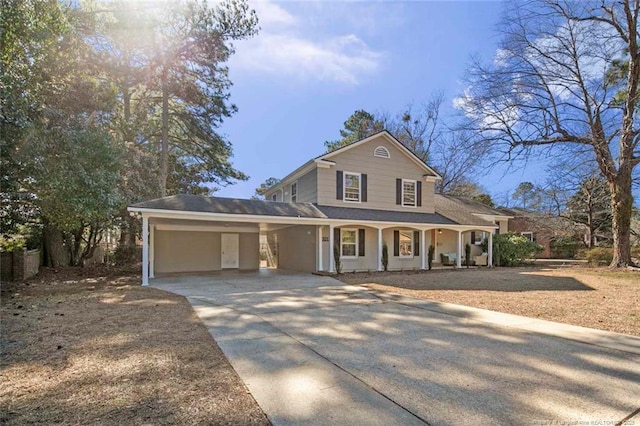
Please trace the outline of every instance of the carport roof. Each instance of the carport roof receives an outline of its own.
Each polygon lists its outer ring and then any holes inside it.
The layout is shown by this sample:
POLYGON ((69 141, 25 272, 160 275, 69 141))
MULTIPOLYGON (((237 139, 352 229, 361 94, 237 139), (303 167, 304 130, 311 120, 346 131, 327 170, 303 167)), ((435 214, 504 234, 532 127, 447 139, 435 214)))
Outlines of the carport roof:
POLYGON ((151 200, 135 204, 131 206, 134 210, 139 209, 167 210, 178 211, 247 215, 312 218, 327 218, 315 208, 313 204, 307 203, 289 203, 258 200, 215 197, 196 195, 180 194, 151 200))
POLYGON ((412 211, 395 211, 318 205, 310 203, 292 203, 258 200, 215 197, 181 194, 151 200, 135 204, 129 207, 132 211, 149 210, 208 213, 274 217, 285 217, 315 219, 330 219, 356 221, 400 223, 418 223, 442 225, 461 225, 494 226, 494 224, 471 213, 469 209, 462 209, 460 204, 448 199, 442 204, 443 199, 436 197, 436 213, 424 213, 412 211))

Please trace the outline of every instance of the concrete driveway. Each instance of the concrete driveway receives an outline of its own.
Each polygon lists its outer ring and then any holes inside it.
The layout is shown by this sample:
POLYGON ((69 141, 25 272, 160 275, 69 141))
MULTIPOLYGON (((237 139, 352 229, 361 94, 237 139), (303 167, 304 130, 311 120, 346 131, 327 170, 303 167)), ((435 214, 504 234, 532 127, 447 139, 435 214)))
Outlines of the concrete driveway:
POLYGON ((234 276, 185 277, 155 279, 152 286, 186 296, 199 316, 273 424, 417 424, 444 425, 509 424, 618 424, 626 420, 640 424, 640 338, 626 336, 453 305, 377 293, 361 287, 346 285, 331 278, 300 274, 240 275, 234 276))

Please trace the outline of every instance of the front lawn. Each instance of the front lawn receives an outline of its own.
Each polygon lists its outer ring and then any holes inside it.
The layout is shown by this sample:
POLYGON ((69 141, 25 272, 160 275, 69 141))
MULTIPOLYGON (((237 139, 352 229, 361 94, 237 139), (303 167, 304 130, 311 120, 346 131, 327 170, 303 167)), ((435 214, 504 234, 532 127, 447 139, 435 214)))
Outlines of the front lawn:
POLYGON ((67 424, 224 424, 266 425, 268 421, 216 344, 183 297, 140 286, 140 277, 134 274, 113 274, 106 270, 68 270, 57 273, 45 271, 44 276, 25 284, 2 284, 1 323, 0 424, 54 423, 67 424))
POLYGON ((410 272, 366 273, 344 274, 339 277, 343 282, 363 285, 373 289, 403 294, 424 299, 454 303, 502 312, 634 335, 640 335, 640 273, 631 271, 613 272, 605 269, 528 267, 524 268, 491 268, 410 272))

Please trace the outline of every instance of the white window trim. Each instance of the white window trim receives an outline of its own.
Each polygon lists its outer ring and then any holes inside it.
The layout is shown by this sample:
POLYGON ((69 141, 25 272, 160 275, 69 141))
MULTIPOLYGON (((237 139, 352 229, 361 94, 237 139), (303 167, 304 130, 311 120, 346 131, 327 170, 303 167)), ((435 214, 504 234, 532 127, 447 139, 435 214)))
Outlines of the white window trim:
POLYGON ((474 244, 475 245, 482 245, 488 237, 488 232, 484 231, 475 231, 476 233, 476 238, 474 244))
POLYGON ((362 197, 362 174, 360 173, 344 171, 343 174, 343 202, 350 203, 361 203, 362 197), (346 195, 346 183, 347 181, 346 176, 349 175, 358 176, 359 187, 358 190, 359 191, 358 200, 347 200, 346 195))
MULTIPOLYGON (((415 257, 414 252, 415 245, 414 236, 414 231, 409 229, 400 229, 399 232, 400 233, 406 232, 409 233, 411 241, 411 255, 402 255, 401 250, 399 250, 399 258, 404 259, 412 259, 415 257)), ((399 239, 400 240, 400 236, 399 239)))
POLYGON ((290 202, 295 202, 297 203, 298 189, 299 189, 298 185, 298 181, 296 180, 290 184, 290 192, 289 199, 290 197, 290 202), (293 188, 294 184, 296 189, 295 197, 296 197, 295 201, 293 199, 294 194, 293 193, 293 188))
POLYGON ((359 234, 358 229, 352 228, 340 228, 340 259, 358 259, 359 240, 359 234), (342 255, 343 251, 342 252, 343 244, 343 232, 346 231, 351 231, 355 233, 355 255, 353 256, 348 256, 342 255))
POLYGON ((533 237, 533 232, 531 231, 527 231, 525 232, 521 232, 520 235, 526 237, 531 241, 529 242, 534 242, 533 237))
POLYGON ((274 192, 271 197, 271 201, 273 202, 277 202, 277 192, 274 192))
POLYGON ((417 208, 417 196, 418 198, 417 189, 417 180, 406 179, 402 179, 402 188, 401 195, 402 207, 417 208), (405 204, 405 200, 404 196, 405 192, 404 186, 405 182, 409 182, 414 184, 414 205, 405 204))

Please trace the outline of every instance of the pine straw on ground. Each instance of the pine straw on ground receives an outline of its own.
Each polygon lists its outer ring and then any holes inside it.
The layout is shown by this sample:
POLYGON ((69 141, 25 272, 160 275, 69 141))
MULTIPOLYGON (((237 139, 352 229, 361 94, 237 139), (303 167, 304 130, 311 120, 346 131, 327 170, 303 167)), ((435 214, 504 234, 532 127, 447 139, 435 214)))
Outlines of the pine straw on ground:
POLYGON ((353 284, 361 284, 372 289, 397 293, 419 298, 459 304, 513 314, 633 335, 640 335, 640 272, 628 271, 615 272, 605 269, 524 267, 520 268, 488 268, 453 270, 439 270, 416 272, 358 273, 340 275, 342 282, 353 284))
POLYGON ((0 424, 50 423, 69 424, 225 424, 265 425, 269 422, 202 323, 198 320, 186 299, 159 290, 140 287, 140 276, 124 271, 71 270, 46 271, 40 277, 25 284, 2 284, 1 319, 0 424))

